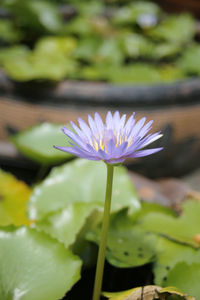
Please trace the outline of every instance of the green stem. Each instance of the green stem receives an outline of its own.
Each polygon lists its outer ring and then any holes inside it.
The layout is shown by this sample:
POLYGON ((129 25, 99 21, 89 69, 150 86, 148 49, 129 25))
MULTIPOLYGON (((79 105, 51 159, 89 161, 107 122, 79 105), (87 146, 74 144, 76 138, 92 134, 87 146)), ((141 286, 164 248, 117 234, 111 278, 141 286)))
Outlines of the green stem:
POLYGON ((112 192, 113 176, 114 166, 110 164, 107 164, 107 180, 106 191, 104 209, 104 213, 102 227, 101 237, 98 255, 96 272, 93 296, 93 300, 99 300, 100 298, 101 291, 102 285, 103 273, 105 261, 106 244, 107 240, 107 235, 109 224, 110 214, 111 200, 112 192))

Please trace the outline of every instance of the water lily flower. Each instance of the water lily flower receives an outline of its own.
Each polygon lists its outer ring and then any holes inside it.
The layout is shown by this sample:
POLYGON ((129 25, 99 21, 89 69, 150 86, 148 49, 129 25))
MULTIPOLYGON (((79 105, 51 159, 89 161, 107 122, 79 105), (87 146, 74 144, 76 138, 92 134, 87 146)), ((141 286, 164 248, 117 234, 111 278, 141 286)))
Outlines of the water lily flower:
POLYGON ((137 123, 133 113, 126 122, 126 116, 125 114, 121 116, 117 110, 113 115, 111 112, 107 113, 105 122, 104 124, 100 116, 96 111, 93 119, 89 114, 88 119, 88 124, 80 118, 78 119, 79 127, 72 122, 71 123, 74 132, 65 127, 64 126, 63 131, 71 140, 71 147, 63 147, 55 146, 56 148, 70 153, 82 158, 85 158, 91 160, 102 160, 106 163, 107 169, 107 179, 105 199, 104 212, 102 223, 102 230, 98 256, 93 295, 93 300, 100 300, 104 266, 106 249, 106 243, 109 224, 111 201, 112 195, 113 173, 115 164, 118 164, 122 162, 127 158, 132 158, 150 155, 164 149, 162 148, 156 148, 143 150, 142 149, 158 139, 163 135, 159 132, 152 134, 146 134, 150 131, 153 121, 150 121, 145 124, 147 118, 141 118, 137 123))
POLYGON ((152 120, 145 124, 146 118, 144 117, 136 122, 134 112, 129 118, 126 123, 126 114, 120 116, 119 112, 117 111, 113 114, 109 111, 106 116, 105 124, 97 111, 94 115, 94 120, 89 114, 88 119, 88 124, 79 117, 78 119, 79 127, 72 122, 71 123, 74 132, 65 127, 61 130, 71 139, 70 143, 72 147, 63 147, 55 146, 56 148, 82 158, 85 158, 91 160, 102 160, 109 164, 117 164, 122 162, 127 158, 135 158, 150 155, 163 149, 164 148, 142 149, 157 140, 163 135, 159 132, 147 134, 150 130, 153 122, 152 120))

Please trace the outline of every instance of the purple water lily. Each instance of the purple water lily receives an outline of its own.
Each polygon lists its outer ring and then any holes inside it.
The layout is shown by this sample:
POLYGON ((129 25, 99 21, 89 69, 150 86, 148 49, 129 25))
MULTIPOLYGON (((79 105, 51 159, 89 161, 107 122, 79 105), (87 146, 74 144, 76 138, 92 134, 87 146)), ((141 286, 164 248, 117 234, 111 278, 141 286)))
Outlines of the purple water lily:
POLYGON ((109 164, 115 164, 123 162, 127 158, 135 158, 150 155, 164 149, 162 148, 156 148, 143 150, 142 149, 158 139, 163 135, 158 132, 146 135, 150 131, 153 121, 151 120, 145 124, 147 118, 143 117, 136 123, 134 112, 126 122, 126 116, 125 114, 121 116, 117 110, 113 115, 109 112, 107 112, 105 125, 97 111, 94 115, 94 120, 89 114, 88 119, 88 124, 80 118, 78 118, 79 127, 72 122, 71 122, 74 132, 65 127, 61 130, 71 139, 70 143, 72 147, 61 147, 55 146, 56 148, 66 152, 68 152, 79 157, 97 161, 102 160, 109 164))

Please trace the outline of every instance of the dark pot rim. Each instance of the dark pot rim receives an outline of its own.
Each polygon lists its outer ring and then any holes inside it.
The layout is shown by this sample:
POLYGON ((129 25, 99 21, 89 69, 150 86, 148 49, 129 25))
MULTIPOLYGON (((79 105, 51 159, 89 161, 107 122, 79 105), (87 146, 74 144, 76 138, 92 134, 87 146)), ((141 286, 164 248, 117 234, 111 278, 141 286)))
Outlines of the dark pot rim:
POLYGON ((117 85, 109 83, 65 80, 58 83, 48 81, 16 82, 7 79, 0 77, 0 96, 8 95, 12 98, 17 98, 24 101, 32 101, 43 104, 47 103, 54 104, 65 104, 69 103, 74 104, 100 105, 101 106, 108 105, 115 106, 141 106, 178 105, 199 103, 200 97, 200 77, 191 78, 168 83, 161 83, 134 85, 130 84, 124 85, 117 85))

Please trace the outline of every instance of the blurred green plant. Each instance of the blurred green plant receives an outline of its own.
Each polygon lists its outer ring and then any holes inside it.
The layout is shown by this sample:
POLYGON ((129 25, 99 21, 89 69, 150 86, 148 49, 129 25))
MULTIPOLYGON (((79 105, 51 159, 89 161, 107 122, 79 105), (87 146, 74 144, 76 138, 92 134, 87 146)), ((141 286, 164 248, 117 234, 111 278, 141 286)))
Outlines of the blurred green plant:
POLYGON ((171 15, 164 13, 156 3, 142 0, 138 1, 106 1, 92 0, 88 1, 72 0, 53 1, 47 0, 3 0, 1 5, 11 15, 8 20, 0 20, 0 38, 3 42, 4 47, 0 48, 0 66, 9 77, 17 81, 43 80, 59 81, 64 79, 102 81, 118 84, 133 84, 168 82, 179 80, 192 76, 199 76, 199 44, 194 41, 196 30, 196 21, 190 14, 184 13, 177 15, 171 15))

